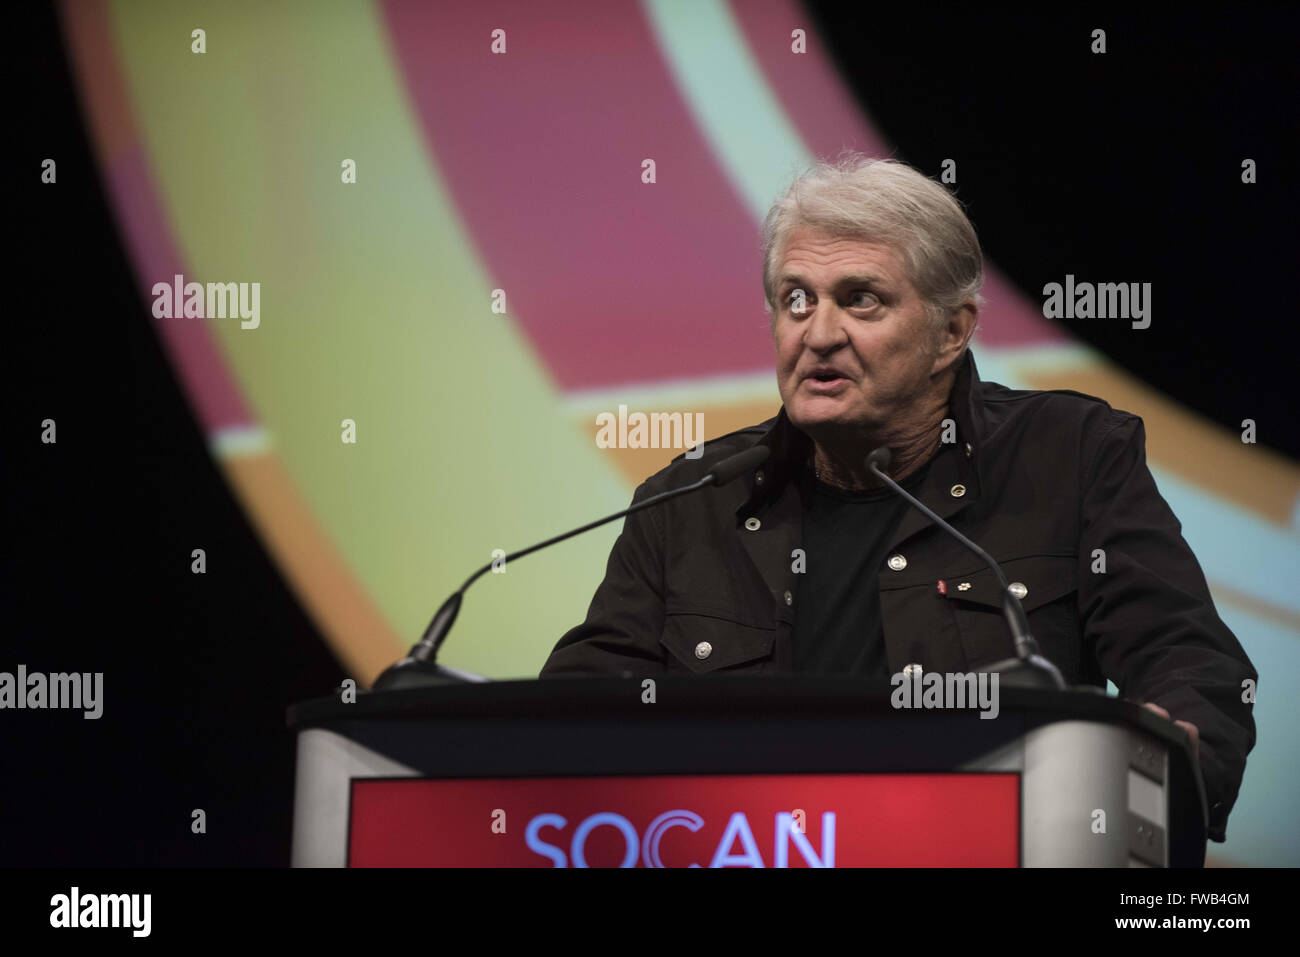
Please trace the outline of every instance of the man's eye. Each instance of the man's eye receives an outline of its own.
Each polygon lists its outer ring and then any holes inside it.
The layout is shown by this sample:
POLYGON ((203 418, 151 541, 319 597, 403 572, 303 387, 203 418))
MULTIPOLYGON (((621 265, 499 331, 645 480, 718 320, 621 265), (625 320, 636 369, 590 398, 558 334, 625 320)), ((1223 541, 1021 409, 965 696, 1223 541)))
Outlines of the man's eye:
POLYGON ((879 299, 872 293, 866 290, 855 290, 850 297, 850 305, 853 305, 864 308, 869 308, 879 303, 879 299), (859 302, 860 297, 865 297, 865 301, 859 302))

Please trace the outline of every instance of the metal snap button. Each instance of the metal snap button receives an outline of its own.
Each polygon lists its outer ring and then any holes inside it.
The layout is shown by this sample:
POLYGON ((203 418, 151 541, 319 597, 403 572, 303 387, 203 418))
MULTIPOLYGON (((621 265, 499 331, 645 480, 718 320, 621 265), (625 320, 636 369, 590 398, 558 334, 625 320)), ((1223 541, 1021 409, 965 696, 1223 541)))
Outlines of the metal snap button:
POLYGON ((744 524, 746 529, 752 531, 758 530, 761 526, 760 520, 754 517, 750 517, 745 520, 744 524))
POLYGON ((708 642, 699 642, 695 648, 695 654, 698 659, 706 659, 712 653, 712 645, 708 642))
POLYGON ((793 601, 793 596, 791 591, 788 590, 784 592, 784 600, 786 605, 788 606, 792 605, 793 601))
POLYGON ((950 492, 953 497, 961 497, 965 495, 966 491, 966 487, 961 484, 957 484, 951 487, 950 492))
POLYGON ((900 554, 895 554, 889 558, 887 564, 890 569, 896 571, 900 571, 907 567, 907 561, 905 557, 900 554))
POLYGON ((1008 587, 1009 593, 1018 599, 1022 599, 1026 597, 1028 590, 1026 586, 1019 582, 1012 582, 1008 587))

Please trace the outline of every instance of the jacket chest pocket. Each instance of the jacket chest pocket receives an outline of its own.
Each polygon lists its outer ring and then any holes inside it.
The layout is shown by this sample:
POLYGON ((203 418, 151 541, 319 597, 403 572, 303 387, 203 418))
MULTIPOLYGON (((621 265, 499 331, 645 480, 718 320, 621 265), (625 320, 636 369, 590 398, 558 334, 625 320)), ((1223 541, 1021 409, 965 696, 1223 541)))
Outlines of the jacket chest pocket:
POLYGON ((665 616, 660 642, 667 652, 665 658, 666 670, 671 673, 705 674, 725 671, 729 673, 760 673, 771 668, 776 636, 776 628, 762 628, 706 612, 669 611, 665 616))
MULTIPOLYGON (((1031 633, 1038 642, 1042 653, 1068 676, 1078 673, 1080 639, 1077 600, 1078 585, 1076 560, 1073 556, 1039 555, 1006 560, 999 563, 1025 611, 1031 633)), ((974 667, 1015 656, 1012 639, 1003 615, 1001 589, 991 569, 984 568, 972 574, 946 577, 944 597, 955 621, 968 666, 974 667)))

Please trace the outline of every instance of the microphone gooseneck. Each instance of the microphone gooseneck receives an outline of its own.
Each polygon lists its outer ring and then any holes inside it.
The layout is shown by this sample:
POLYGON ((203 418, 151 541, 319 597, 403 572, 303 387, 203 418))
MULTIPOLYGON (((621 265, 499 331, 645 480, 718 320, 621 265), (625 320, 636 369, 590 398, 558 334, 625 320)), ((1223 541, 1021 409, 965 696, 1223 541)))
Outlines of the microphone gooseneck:
POLYGON ((1015 657, 991 665, 983 670, 1009 674, 1008 684, 1044 685, 1061 689, 1065 687, 1064 679, 1055 665, 1042 656, 1036 642, 1031 634, 1024 610, 1018 598, 1011 592, 1006 577, 998 563, 982 548, 958 531, 950 524, 903 488, 885 472, 892 460, 892 455, 887 448, 882 447, 872 451, 866 458, 867 468, 890 488, 984 562, 993 572, 1000 586, 1003 616, 1011 633, 1015 657))
POLYGON ((435 658, 457 617, 466 590, 499 562, 508 563, 620 518, 709 486, 723 486, 758 467, 770 456, 770 449, 757 445, 722 460, 696 482, 652 496, 625 509, 492 561, 477 570, 439 608, 421 638, 404 657, 384 671, 375 681, 372 690, 379 691, 431 685, 486 680, 480 676, 438 665, 435 658))

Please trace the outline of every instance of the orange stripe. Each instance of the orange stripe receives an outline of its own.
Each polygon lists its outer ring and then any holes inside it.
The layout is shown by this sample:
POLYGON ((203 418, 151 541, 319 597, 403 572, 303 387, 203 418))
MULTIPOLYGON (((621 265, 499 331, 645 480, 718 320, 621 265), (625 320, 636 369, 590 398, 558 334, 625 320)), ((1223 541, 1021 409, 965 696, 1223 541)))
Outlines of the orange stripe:
POLYGON ((225 473, 272 555, 346 671, 367 688, 381 671, 402 655, 411 642, 403 642, 371 600, 302 502, 280 460, 271 453, 235 456, 224 460, 225 473))
MULTIPOLYGON (((1300 496, 1300 468, 1284 456, 1261 445, 1242 443, 1240 432, 1203 419, 1115 367, 1094 365, 1063 370, 1041 371, 1021 367, 1017 371, 1026 384, 1036 389, 1070 389, 1103 398, 1114 407, 1142 416, 1146 427, 1148 456, 1152 461, 1216 496, 1253 511, 1286 528, 1291 528, 1293 511, 1300 496)), ((1241 418, 1253 418, 1267 430, 1267 414, 1283 415, 1280 409, 1243 410, 1241 418)))

